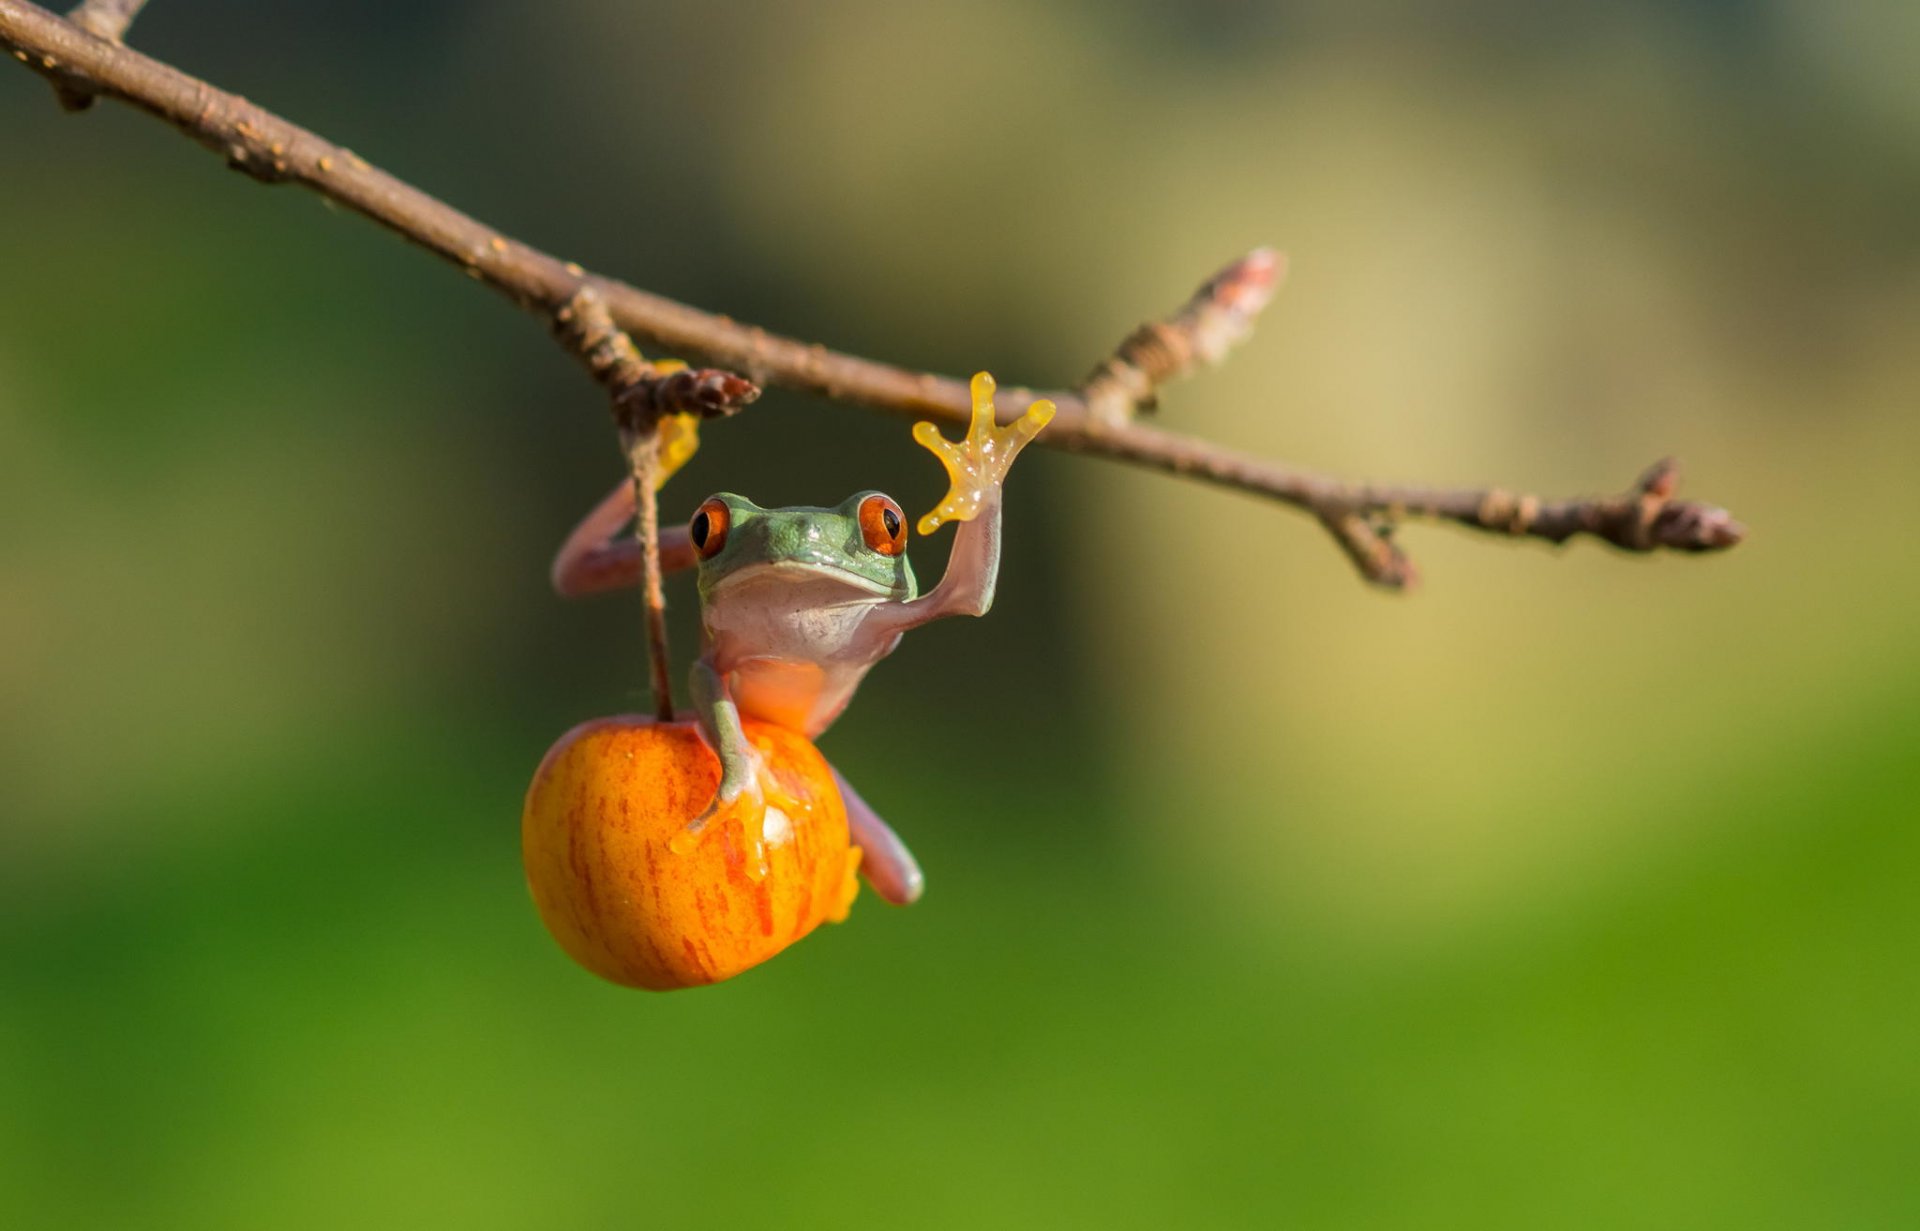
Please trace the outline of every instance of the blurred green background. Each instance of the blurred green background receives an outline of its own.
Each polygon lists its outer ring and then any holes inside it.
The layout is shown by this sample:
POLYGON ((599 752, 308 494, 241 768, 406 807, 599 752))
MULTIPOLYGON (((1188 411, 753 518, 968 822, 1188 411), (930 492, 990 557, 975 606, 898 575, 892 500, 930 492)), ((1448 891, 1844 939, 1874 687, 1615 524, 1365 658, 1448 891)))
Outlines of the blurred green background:
MULTIPOLYGON (((727 986, 660 997, 605 986, 572 966, 539 928, 518 866, 519 795, 547 744, 578 719, 645 705, 636 600, 557 601, 544 581, 552 548, 620 471, 599 396, 532 322, 426 256, 296 190, 265 191, 126 107, 64 117, 31 73, 0 71, 0 1222, 11 1226, 714 1225, 1904 1228, 1920 1224, 1920 682, 1911 478, 1920 447, 1920 10, 1909 3, 1338 3, 618 4, 158 2, 132 42, 307 124, 512 234, 669 295, 858 352, 1016 383, 1072 383, 1127 330, 1257 243, 1289 250, 1294 272, 1251 343, 1225 368, 1169 392, 1168 425, 1351 475, 1611 492, 1664 452, 1754 531, 1727 557, 1645 559, 1408 531, 1428 584, 1408 598, 1371 593, 1305 518, 1243 498, 1062 454, 1028 455, 1011 487, 1007 570, 993 616, 915 632, 823 745, 918 851, 932 887, 908 912, 875 903, 727 986)), ((920 512, 943 485, 902 424, 778 391, 724 425, 666 496, 674 519, 714 487, 807 504, 878 485, 920 512)), ((681 654, 693 645, 686 584, 673 587, 681 654)))

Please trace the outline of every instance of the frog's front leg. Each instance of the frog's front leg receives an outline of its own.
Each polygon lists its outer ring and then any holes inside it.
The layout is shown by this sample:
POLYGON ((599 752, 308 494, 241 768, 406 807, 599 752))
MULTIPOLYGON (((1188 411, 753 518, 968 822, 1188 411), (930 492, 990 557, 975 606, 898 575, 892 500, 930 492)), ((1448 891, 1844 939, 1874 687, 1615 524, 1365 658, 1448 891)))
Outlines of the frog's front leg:
POLYGON ((769 868, 765 845, 767 802, 762 786, 762 759, 746 736, 736 704, 723 676, 705 659, 696 661, 691 671, 690 686, 698 730, 720 759, 722 776, 712 801, 669 842, 669 848, 677 854, 687 854, 710 821, 724 811, 733 810, 740 821, 747 873, 755 880, 765 877, 769 868))
POLYGON ((860 872, 879 896, 890 904, 904 906, 917 901, 924 890, 924 877, 911 851, 836 769, 833 773, 845 807, 852 844, 861 850, 860 872))
MULTIPOLYGON (((724 676, 704 659, 694 663, 689 684, 699 731, 721 761, 722 777, 713 799, 669 845, 684 854, 710 821, 729 808, 739 808, 749 857, 749 870, 765 875, 764 826, 770 802, 790 815, 809 806, 802 800, 785 798, 775 781, 766 775, 760 753, 750 744, 724 676)), ((918 899, 924 888, 924 876, 909 849, 836 769, 833 773, 847 814, 851 843, 862 851, 861 871, 878 895, 894 905, 908 905, 918 899)))
POLYGON ((694 662, 690 676, 690 688, 697 723, 702 735, 721 761, 722 777, 713 800, 687 827, 689 834, 697 834, 714 815, 747 795, 755 798, 751 802, 760 802, 760 757, 745 735, 738 708, 722 675, 705 659, 694 662))
MULTIPOLYGON (((723 814, 740 823, 746 874, 756 881, 769 874, 768 845, 789 841, 797 820, 811 813, 816 804, 804 794, 795 794, 769 767, 763 754, 750 742, 725 674, 703 658, 693 665, 690 682, 697 728, 721 763, 721 780, 711 801, 668 844, 677 855, 689 852, 711 821, 723 814)), ((909 854, 906 866, 917 876, 909 854)), ((881 833, 888 833, 875 816, 881 833)), ((896 837, 892 844, 904 852, 896 837)))
POLYGON ((947 497, 918 523, 919 533, 927 536, 947 520, 961 522, 941 581, 923 597, 875 613, 893 633, 950 615, 983 616, 992 606, 1000 560, 1003 481, 1016 455, 1051 421, 1056 409, 1051 401, 1036 399, 1021 416, 1003 426, 996 424, 993 398, 996 383, 983 371, 972 379, 973 412, 968 433, 961 441, 947 441, 932 423, 915 424, 914 439, 935 454, 949 473, 951 484, 947 497))
POLYGON ((941 580, 929 593, 880 614, 900 630, 950 616, 983 616, 990 610, 995 594, 1001 551, 1002 502, 997 488, 980 503, 977 516, 959 527, 941 580))

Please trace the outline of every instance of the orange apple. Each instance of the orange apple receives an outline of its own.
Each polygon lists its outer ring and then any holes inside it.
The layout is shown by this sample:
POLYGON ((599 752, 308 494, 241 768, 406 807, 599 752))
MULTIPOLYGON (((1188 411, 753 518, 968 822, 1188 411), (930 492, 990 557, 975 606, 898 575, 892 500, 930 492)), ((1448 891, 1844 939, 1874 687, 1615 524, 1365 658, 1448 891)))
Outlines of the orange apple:
POLYGON ((690 720, 667 723, 632 715, 591 720, 564 734, 539 765, 523 811, 523 857, 534 901, 549 932, 576 961, 604 979, 659 991, 718 982, 767 960, 826 921, 843 919, 857 890, 858 852, 851 850, 844 805, 826 761, 806 738, 782 727, 749 721, 745 731, 765 762, 770 803, 764 823, 764 863, 755 857, 742 805, 722 810, 688 843, 684 828, 712 800, 720 778, 719 762, 690 720))

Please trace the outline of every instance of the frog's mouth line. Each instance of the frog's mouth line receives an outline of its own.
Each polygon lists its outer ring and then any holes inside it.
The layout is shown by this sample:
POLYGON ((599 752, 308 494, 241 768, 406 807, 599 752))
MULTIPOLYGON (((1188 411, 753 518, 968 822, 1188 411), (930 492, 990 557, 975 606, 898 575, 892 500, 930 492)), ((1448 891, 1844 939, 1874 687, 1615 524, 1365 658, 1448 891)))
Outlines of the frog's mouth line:
POLYGON ((825 561, 786 560, 749 565, 727 575, 711 588, 709 594, 719 594, 749 580, 781 580, 791 584, 803 584, 808 581, 838 584, 877 597, 893 597, 897 591, 892 587, 825 561))

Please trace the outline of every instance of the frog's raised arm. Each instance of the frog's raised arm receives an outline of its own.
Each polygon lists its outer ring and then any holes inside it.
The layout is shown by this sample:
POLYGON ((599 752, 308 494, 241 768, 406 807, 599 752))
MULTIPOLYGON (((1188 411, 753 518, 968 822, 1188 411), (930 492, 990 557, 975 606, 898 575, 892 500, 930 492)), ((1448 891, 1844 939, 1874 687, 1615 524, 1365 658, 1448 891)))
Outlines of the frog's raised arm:
POLYGON ((1021 416, 1003 427, 996 423, 993 402, 995 382, 985 371, 972 378, 973 416, 967 436, 956 442, 946 440, 931 422, 916 423, 913 437, 936 456, 948 470, 952 485, 946 499, 918 522, 919 533, 928 535, 949 519, 961 523, 941 582, 919 599, 876 609, 867 619, 892 634, 950 615, 984 616, 993 602, 1000 556, 1003 480, 1015 457, 1052 419, 1055 409, 1051 400, 1035 400, 1021 416))

